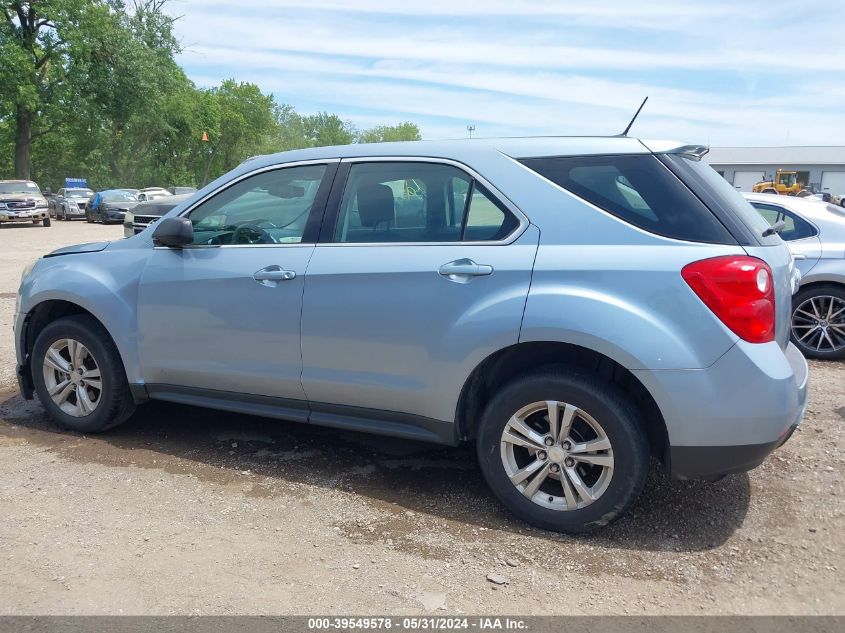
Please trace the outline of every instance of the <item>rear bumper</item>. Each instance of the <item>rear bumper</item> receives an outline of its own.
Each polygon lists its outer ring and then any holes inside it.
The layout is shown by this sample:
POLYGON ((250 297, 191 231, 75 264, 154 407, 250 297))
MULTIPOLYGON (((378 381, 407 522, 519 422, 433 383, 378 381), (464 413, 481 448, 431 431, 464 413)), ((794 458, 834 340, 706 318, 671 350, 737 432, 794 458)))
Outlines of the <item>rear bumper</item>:
POLYGON ((663 415, 668 434, 667 467, 673 476, 684 479, 695 478, 714 479, 726 474, 751 470, 757 466, 774 450, 787 441, 799 424, 806 410, 808 374, 807 362, 791 342, 784 351, 775 343, 751 344, 740 341, 711 367, 699 370, 634 371, 655 399, 663 415))
POLYGON ((751 445, 727 446, 670 446, 668 470, 678 479, 717 479, 727 474, 750 471, 760 465, 768 455, 787 441, 799 424, 795 424, 785 432, 784 436, 773 442, 751 445))

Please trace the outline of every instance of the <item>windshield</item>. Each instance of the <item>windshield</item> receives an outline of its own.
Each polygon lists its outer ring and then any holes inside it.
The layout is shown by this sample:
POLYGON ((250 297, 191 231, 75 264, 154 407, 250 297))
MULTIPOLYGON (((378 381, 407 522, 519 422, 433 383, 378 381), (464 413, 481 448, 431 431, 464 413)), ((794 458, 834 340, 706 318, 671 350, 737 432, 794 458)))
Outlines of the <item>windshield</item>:
POLYGON ((133 201, 137 201, 137 198, 134 194, 127 191, 111 191, 102 193, 102 199, 106 202, 133 201))
POLYGON ((0 183, 0 194, 13 194, 17 193, 36 194, 40 195, 40 188, 33 182, 15 182, 13 183, 0 183))
POLYGON ((91 198, 94 194, 93 190, 88 189, 70 189, 66 191, 66 197, 75 198, 91 198))

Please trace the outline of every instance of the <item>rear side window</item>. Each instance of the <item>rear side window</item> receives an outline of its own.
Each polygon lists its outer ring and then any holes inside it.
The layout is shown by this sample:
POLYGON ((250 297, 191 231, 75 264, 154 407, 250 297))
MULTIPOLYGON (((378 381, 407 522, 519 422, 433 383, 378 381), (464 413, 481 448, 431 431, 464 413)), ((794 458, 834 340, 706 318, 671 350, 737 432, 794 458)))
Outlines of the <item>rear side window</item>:
POLYGON ((483 185, 464 172, 450 165, 422 162, 380 162, 356 163, 351 166, 335 231, 335 241, 342 243, 391 243, 395 242, 440 243, 502 240, 518 227, 519 222, 483 185))
POLYGON ((778 206, 752 201, 751 204, 770 225, 774 225, 779 222, 784 222, 785 226, 780 232, 781 239, 788 241, 792 241, 814 236, 816 232, 815 228, 809 223, 793 214, 778 206))
POLYGON ((613 155, 608 156, 537 158, 521 159, 523 164, 563 188, 632 225, 658 235, 688 241, 727 244, 736 244, 734 238, 704 204, 653 155, 613 155))

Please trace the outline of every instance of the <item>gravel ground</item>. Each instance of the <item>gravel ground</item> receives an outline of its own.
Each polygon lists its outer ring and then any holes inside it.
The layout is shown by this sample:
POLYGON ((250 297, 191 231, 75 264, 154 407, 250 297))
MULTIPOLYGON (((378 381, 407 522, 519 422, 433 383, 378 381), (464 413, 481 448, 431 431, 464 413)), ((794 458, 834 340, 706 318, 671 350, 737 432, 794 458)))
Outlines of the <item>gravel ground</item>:
POLYGON ((845 614, 845 499, 843 437, 845 414, 845 363, 811 363, 811 402, 805 422, 792 439, 759 469, 712 484, 672 481, 655 470, 639 503, 629 515, 593 537, 564 537, 529 528, 507 515, 487 491, 469 448, 451 449, 159 403, 144 406, 127 424, 96 438, 55 431, 38 403, 22 401, 13 382, 14 352, 10 326, 20 271, 33 257, 61 245, 121 236, 122 227, 56 223, 51 228, 0 226, 0 520, 0 614, 309 614, 313 613, 704 614, 845 614))

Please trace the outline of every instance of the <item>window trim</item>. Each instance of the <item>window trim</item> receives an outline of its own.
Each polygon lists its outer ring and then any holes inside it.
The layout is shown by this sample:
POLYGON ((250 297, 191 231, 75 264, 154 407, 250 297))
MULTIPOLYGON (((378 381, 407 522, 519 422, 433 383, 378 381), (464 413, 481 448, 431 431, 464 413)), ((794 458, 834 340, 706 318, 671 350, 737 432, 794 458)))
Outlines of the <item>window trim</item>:
MULTIPOLYGON (((320 229, 320 224, 324 218, 340 160, 339 158, 327 158, 277 163, 261 167, 244 173, 206 194, 173 217, 184 217, 207 201, 231 187, 248 178, 266 172, 295 167, 317 165, 326 165, 326 169, 316 195, 314 205, 309 213, 302 242, 293 243, 267 244, 253 244, 187 245, 182 248, 191 249, 222 248, 287 248, 312 247, 317 243, 320 229), (310 240, 304 242, 304 237, 310 231, 316 235, 310 240)), ((169 247, 154 246, 154 249, 173 250, 169 247)))
POLYGON ((470 246, 503 245, 511 244, 521 236, 529 226, 530 222, 523 212, 506 196, 488 180, 466 164, 451 159, 415 156, 368 156, 341 158, 341 165, 331 191, 317 245, 337 247, 426 246, 470 246), (484 186, 494 199, 517 219, 518 224, 508 235, 499 240, 435 242, 339 242, 335 240, 336 225, 339 220, 342 197, 345 191, 351 166, 357 163, 379 163, 382 162, 402 163, 417 162, 451 166, 461 171, 484 186))

